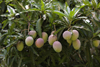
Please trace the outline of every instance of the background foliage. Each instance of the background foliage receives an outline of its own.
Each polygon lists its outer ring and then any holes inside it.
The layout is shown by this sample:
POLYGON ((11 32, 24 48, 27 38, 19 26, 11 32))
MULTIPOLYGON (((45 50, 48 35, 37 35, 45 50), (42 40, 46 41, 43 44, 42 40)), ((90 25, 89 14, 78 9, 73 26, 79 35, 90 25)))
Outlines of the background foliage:
POLYGON ((100 5, 99 0, 0 0, 0 67, 58 67, 96 67, 100 66, 100 47, 95 48, 92 44, 92 41, 96 39, 100 39, 100 5), (44 46, 41 48, 40 49, 36 48, 35 44, 34 43, 31 47, 27 47, 25 44, 23 51, 19 52, 16 48, 16 43, 17 45, 18 41, 23 41, 24 43, 26 36, 27 38, 28 32, 29 30, 33 30, 33 29, 37 31, 38 35, 36 39, 35 37, 35 40, 40 37, 41 37, 41 32, 45 31, 46 32, 50 35, 51 31, 55 30, 57 31, 53 34, 57 34, 58 39, 61 43, 63 47, 62 51, 60 53, 56 53, 48 43, 47 41, 44 46), (70 47, 69 44, 62 38, 62 34, 65 30, 69 30, 68 29, 72 30, 75 29, 79 31, 79 38, 81 42, 81 48, 78 50, 73 49, 72 44, 70 47))

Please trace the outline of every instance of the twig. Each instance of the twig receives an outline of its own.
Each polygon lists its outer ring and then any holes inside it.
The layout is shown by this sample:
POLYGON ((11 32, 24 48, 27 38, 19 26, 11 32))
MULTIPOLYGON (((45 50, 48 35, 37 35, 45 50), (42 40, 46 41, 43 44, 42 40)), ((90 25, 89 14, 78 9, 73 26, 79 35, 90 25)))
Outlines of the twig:
POLYGON ((25 29, 21 31, 21 33, 26 30, 27 30, 29 29, 25 29))
POLYGON ((78 54, 79 58, 83 61, 83 60, 80 54, 78 54))

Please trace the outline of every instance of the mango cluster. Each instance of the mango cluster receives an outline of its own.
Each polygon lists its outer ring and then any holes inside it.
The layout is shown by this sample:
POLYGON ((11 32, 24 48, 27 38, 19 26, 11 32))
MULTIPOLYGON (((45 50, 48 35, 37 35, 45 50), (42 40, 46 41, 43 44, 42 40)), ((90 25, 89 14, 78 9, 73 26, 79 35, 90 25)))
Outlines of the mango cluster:
MULTIPOLYGON (((28 36, 27 38, 26 36, 25 43, 27 46, 32 46, 34 42, 35 37, 36 38, 37 34, 35 30, 31 31, 29 31, 28 36)), ((36 39, 35 43, 35 44, 37 48, 41 48, 44 44, 44 42, 45 44, 48 38, 48 34, 46 32, 42 32, 42 38, 40 38, 36 39)), ((18 42, 17 46, 17 50, 20 51, 22 51, 24 47, 24 43, 22 42, 18 42)))
POLYGON ((58 53, 62 51, 62 44, 58 41, 57 40, 57 36, 55 35, 54 34, 55 31, 52 31, 51 34, 48 39, 48 43, 53 46, 54 51, 58 52, 58 53))
POLYGON ((80 40, 78 38, 79 36, 79 32, 77 30, 67 31, 69 30, 63 32, 63 37, 69 44, 70 46, 72 44, 74 49, 78 50, 80 48, 81 44, 80 40))
MULTIPOLYGON (((42 38, 37 38, 36 41, 33 40, 36 38, 37 34, 35 30, 31 30, 33 31, 29 31, 28 35, 29 36, 25 38, 25 44, 28 46, 32 46, 34 42, 35 42, 35 44, 37 48, 41 48, 44 44, 45 43, 46 43, 48 39, 48 43, 53 47, 54 51, 59 53, 60 52, 62 51, 62 44, 58 41, 57 40, 57 35, 54 35, 55 31, 52 31, 49 37, 48 38, 48 34, 46 32, 42 32, 42 38)), ((62 35, 63 37, 69 44, 70 46, 72 44, 74 49, 77 50, 81 47, 81 43, 79 39, 78 40, 79 34, 80 33, 76 30, 67 31, 69 30, 65 31, 64 31, 62 35)), ((17 45, 17 49, 18 51, 22 51, 24 47, 24 45, 23 41, 18 41, 17 45)), ((93 45, 96 47, 98 47, 100 43, 100 41, 98 40, 93 40, 93 45)))

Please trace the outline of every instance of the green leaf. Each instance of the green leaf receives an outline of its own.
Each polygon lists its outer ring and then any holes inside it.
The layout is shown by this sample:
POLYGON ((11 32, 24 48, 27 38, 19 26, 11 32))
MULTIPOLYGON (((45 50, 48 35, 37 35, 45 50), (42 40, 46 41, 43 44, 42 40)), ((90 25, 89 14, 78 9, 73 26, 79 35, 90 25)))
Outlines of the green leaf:
POLYGON ((15 23, 17 21, 17 23, 22 24, 28 24, 24 21, 22 21, 15 20, 15 23))
POLYGON ((4 29, 8 23, 8 20, 7 19, 2 22, 3 26, 2 29, 4 29))
POLYGON ((27 9, 19 13, 29 12, 38 11, 40 11, 40 9, 39 9, 34 8, 32 9, 27 9))
POLYGON ((65 28, 63 28, 59 33, 57 36, 58 40, 59 40, 61 36, 63 31, 65 28))
POLYGON ((100 2, 98 5, 97 3, 97 8, 100 8, 100 2))
POLYGON ((18 11, 19 12, 23 10, 24 10, 20 3, 18 1, 14 0, 13 1, 15 5, 14 6, 18 11))
POLYGON ((23 10, 25 10, 24 6, 19 2, 18 3, 23 10))
POLYGON ((90 2, 87 0, 82 0, 85 5, 91 6, 90 2))
POLYGON ((0 45, 2 45, 3 44, 6 37, 7 37, 8 33, 5 33, 1 36, 0 41, 0 45))
POLYGON ((83 27, 85 26, 79 26, 75 25, 71 27, 78 29, 82 29, 88 31, 92 31, 90 29, 83 27))
POLYGON ((57 10, 55 10, 52 12, 60 16, 65 16, 65 14, 57 10))
POLYGON ((72 11, 71 10, 69 16, 72 18, 74 18, 76 15, 80 10, 80 9, 84 7, 85 5, 80 6, 82 7, 77 8, 73 8, 72 11))
POLYGON ((90 25, 92 24, 86 23, 88 27, 89 27, 92 32, 94 32, 94 30, 92 26, 90 25))
POLYGON ((26 16, 26 15, 21 13, 21 11, 25 10, 24 6, 22 4, 15 0, 13 0, 13 2, 15 5, 14 4, 15 10, 16 8, 22 18, 26 21, 27 21, 26 16))
POLYGON ((52 24, 54 19, 53 17, 50 13, 47 13, 47 14, 49 18, 49 20, 52 24))
POLYGON ((99 56, 95 56, 94 54, 94 59, 95 57, 96 61, 97 59, 100 64, 100 60, 99 56))
POLYGON ((17 38, 15 41, 13 41, 6 46, 6 48, 14 45, 18 40, 17 38))
POLYGON ((55 67, 55 60, 53 56, 51 55, 50 54, 51 60, 52 62, 55 67))
POLYGON ((34 55, 35 53, 35 55, 39 56, 39 55, 35 49, 31 46, 31 48, 34 55))
POLYGON ((66 27, 63 27, 59 29, 53 34, 55 35, 63 29, 66 27))
POLYGON ((70 8, 67 3, 66 1, 65 5, 65 9, 68 14, 70 13, 70 8))
POLYGON ((10 14, 15 14, 15 10, 10 6, 7 6, 7 8, 10 14))
POLYGON ((41 10, 41 8, 40 4, 36 3, 31 3, 34 7, 41 10))
POLYGON ((45 9, 44 5, 45 7, 45 5, 43 1, 44 0, 41 0, 41 10, 44 11, 45 9))
POLYGON ((37 63, 38 65, 44 61, 49 55, 50 57, 51 52, 49 51, 47 54, 45 51, 44 55, 42 55, 41 59, 39 56, 39 61, 37 63))
POLYGON ((21 57, 18 64, 18 67, 21 67, 22 59, 21 57))
POLYGON ((92 0, 92 4, 95 8, 96 7, 98 3, 97 0, 92 0))
POLYGON ((82 25, 86 27, 92 31, 93 33, 94 31, 92 24, 91 24, 89 19, 85 19, 85 21, 83 18, 84 23, 82 25), (88 23, 88 21, 89 21, 89 22, 88 23))
POLYGON ((75 14, 75 10, 77 9, 73 8, 72 11, 71 10, 69 15, 71 20, 73 18, 75 14))
POLYGON ((14 0, 5 0, 7 4, 8 3, 12 1, 14 0))
POLYGON ((17 56, 14 56, 10 63, 9 67, 12 67, 13 64, 16 57, 17 56))
POLYGON ((8 33, 11 34, 9 33, 13 32, 14 26, 15 28, 15 23, 11 21, 9 21, 9 28, 8 33))
POLYGON ((42 32, 40 31, 42 31, 41 27, 42 23, 41 24, 41 19, 38 19, 36 23, 36 31, 37 31, 39 36, 42 38, 42 32))
POLYGON ((59 65, 63 63, 66 58, 66 55, 64 56, 63 57, 59 63, 59 65))
POLYGON ((3 14, 4 13, 6 8, 8 8, 6 6, 6 2, 5 2, 2 0, 0 3, 0 14, 3 14))
POLYGON ((100 35, 100 30, 98 29, 93 35, 94 37, 98 35, 99 33, 100 35))
POLYGON ((90 49, 91 45, 90 47, 90 42, 89 40, 86 44, 85 54, 86 52, 86 58, 88 62, 87 63, 88 67, 93 67, 92 58, 90 53, 90 49))

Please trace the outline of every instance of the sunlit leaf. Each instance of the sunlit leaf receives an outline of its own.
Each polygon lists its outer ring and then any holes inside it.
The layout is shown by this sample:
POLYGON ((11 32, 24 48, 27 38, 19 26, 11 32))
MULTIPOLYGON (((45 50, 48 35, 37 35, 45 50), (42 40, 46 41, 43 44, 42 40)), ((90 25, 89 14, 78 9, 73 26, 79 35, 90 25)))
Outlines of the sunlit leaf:
POLYGON ((92 3, 94 7, 96 7, 98 3, 97 0, 92 0, 92 3))
POLYGON ((56 10, 52 12, 60 16, 65 16, 64 13, 61 12, 57 10, 56 10))
POLYGON ((87 0, 82 0, 85 5, 87 5, 91 6, 90 2, 87 0))
POLYGON ((44 0, 41 0, 41 10, 44 11, 45 9, 45 5, 43 1, 44 0))
POLYGON ((15 14, 15 10, 10 6, 7 6, 7 8, 10 14, 15 14))

